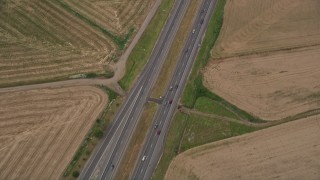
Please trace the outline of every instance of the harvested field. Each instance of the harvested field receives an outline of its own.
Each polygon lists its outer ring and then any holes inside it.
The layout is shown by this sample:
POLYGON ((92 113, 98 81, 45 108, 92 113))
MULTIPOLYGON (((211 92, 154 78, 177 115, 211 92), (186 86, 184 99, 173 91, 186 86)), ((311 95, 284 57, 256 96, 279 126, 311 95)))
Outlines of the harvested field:
POLYGON ((56 80, 65 79, 72 75, 79 74, 95 73, 102 74, 113 69, 108 65, 119 53, 119 50, 124 48, 132 33, 132 29, 138 29, 154 0, 125 0, 120 2, 116 1, 94 1, 56 0, 52 1, 46 0, 41 1, 33 0, 7 0, 0 3, 0 86, 8 86, 56 80))
POLYGON ((320 23, 319 19, 320 15, 320 1, 316 0, 306 0, 302 1, 296 0, 269 0, 265 1, 257 0, 228 0, 225 8, 224 21, 218 41, 212 51, 213 58, 218 58, 225 57, 277 50, 297 48, 302 47, 316 45, 320 45, 320 23))
POLYGON ((79 146, 82 142, 85 136, 102 111, 106 104, 108 99, 105 93, 98 88, 86 86, 71 87, 42 89, 4 93, 0 93, 0 160, 0 179, 58 179, 72 159, 79 146))
POLYGON ((308 111, 320 108, 320 65, 319 61, 320 55, 320 46, 300 50, 275 53, 266 56, 258 55, 247 56, 224 59, 220 61, 214 60, 209 63, 204 73, 204 85, 214 92, 240 108, 266 120, 276 120, 308 111))
POLYGON ((252 133, 208 144, 191 149, 177 156, 171 164, 166 174, 166 179, 171 180, 200 179, 204 180, 209 179, 229 180, 230 179, 320 179, 320 165, 319 161, 320 157, 320 116, 314 116, 273 127, 252 133))
POLYGON ((304 1, 292 0, 272 0, 268 1, 252 0, 228 0, 225 7, 224 22, 217 42, 212 50, 212 59, 204 72, 204 85, 212 91, 241 109, 266 120, 277 120, 295 115, 312 111, 315 112, 320 106, 320 85, 319 80, 320 76, 319 69, 320 65, 319 61, 320 55, 320 23, 319 19, 320 15, 320 1, 316 0, 308 0, 304 1))

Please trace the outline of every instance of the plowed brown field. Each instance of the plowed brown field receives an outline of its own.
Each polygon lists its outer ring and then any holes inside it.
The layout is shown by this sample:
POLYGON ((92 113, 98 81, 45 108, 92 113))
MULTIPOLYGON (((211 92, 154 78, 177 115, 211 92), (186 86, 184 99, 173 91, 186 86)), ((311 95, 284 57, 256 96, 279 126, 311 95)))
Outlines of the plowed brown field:
POLYGON ((320 55, 320 23, 319 19, 320 15, 320 1, 316 0, 308 0, 304 1, 292 0, 272 0, 268 1, 252 0, 228 0, 225 9, 225 13, 223 26, 217 42, 212 51, 213 58, 210 62, 204 73, 204 84, 211 90, 242 109, 249 112, 254 115, 267 120, 276 120, 287 117, 292 116, 309 111, 316 111, 320 106, 320 73, 319 69, 320 65, 319 61, 320 55))
POLYGON ((110 71, 108 64, 124 46, 127 41, 127 33, 133 28, 138 29, 143 20, 154 1, 155 0, 134 0, 112 1, 83 0, 79 1, 73 0, 8 0, 0 2, 0 86, 8 86, 61 79, 65 79, 72 75, 91 73, 93 72, 102 74, 106 71, 110 71))
POLYGON ((95 87, 81 86, 75 87, 53 88, 4 93, 0 93, 0 173, 0 179, 58 179, 61 175, 68 164, 72 159, 78 147, 83 140, 85 136, 102 111, 107 102, 107 96, 103 91, 95 87))
POLYGON ((212 143, 191 149, 177 156, 171 163, 166 175, 165 179, 172 180, 179 180, 194 179, 209 180, 213 179, 222 180, 238 179, 242 180, 255 179, 316 179, 320 178, 320 121, 320 116, 314 116, 273 127, 245 135, 212 143))

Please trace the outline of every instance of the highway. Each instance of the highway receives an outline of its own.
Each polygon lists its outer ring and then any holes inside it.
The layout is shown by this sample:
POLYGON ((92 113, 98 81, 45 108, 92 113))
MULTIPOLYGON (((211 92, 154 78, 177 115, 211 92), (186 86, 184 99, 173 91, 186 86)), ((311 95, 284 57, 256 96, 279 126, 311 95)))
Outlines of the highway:
POLYGON ((179 60, 169 86, 168 87, 165 96, 164 96, 162 105, 158 109, 156 115, 154 119, 153 125, 150 129, 146 140, 142 150, 141 151, 138 159, 133 173, 131 179, 138 180, 147 180, 151 179, 153 173, 158 163, 162 154, 165 136, 168 130, 175 111, 178 105, 177 104, 180 97, 182 93, 193 65, 201 43, 203 37, 208 25, 211 15, 212 17, 217 0, 203 0, 202 4, 194 24, 179 60))
POLYGON ((130 141, 134 131, 150 92, 158 77, 163 64, 184 15, 191 0, 176 0, 174 7, 165 25, 149 60, 134 86, 129 92, 125 101, 118 112, 103 138, 101 142, 95 150, 86 164, 79 177, 79 179, 87 180, 88 179, 114 179, 116 172, 130 141))

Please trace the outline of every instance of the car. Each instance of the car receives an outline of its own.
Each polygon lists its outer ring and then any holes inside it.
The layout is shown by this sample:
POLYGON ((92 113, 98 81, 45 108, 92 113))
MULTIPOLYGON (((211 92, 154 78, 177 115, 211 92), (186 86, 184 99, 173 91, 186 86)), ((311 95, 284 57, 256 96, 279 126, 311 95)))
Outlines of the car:
POLYGON ((157 133, 157 135, 160 135, 161 131, 162 130, 158 130, 157 133))
POLYGON ((111 169, 113 170, 115 166, 116 165, 112 164, 111 169))
POLYGON ((185 53, 188 53, 189 49, 187 49, 186 48, 185 53))
POLYGON ((169 104, 172 104, 173 101, 171 100, 170 99, 169 104))
POLYGON ((200 24, 203 24, 204 20, 205 19, 201 19, 200 22, 200 24))
POLYGON ((155 124, 154 129, 157 129, 159 125, 157 124, 155 124))
POLYGON ((163 104, 166 105, 168 104, 166 103, 168 103, 165 99, 163 104))
POLYGON ((142 161, 145 161, 147 157, 145 154, 142 159, 142 161))
POLYGON ((173 89, 173 87, 171 85, 169 89, 171 92, 173 89))
POLYGON ((175 87, 175 89, 178 89, 178 84, 176 84, 175 87))
POLYGON ((195 29, 193 29, 192 34, 196 33, 195 32, 195 29))

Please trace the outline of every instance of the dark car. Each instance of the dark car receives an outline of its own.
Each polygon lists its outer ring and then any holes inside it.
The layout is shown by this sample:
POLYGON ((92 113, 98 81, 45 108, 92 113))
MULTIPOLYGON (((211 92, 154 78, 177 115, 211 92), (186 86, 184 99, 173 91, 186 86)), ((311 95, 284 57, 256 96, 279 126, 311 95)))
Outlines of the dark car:
POLYGON ((172 104, 173 101, 171 100, 170 99, 169 104, 172 104))
POLYGON ((200 24, 203 24, 204 20, 205 19, 201 19, 200 22, 200 24))
POLYGON ((160 135, 161 131, 162 130, 158 130, 157 133, 157 135, 160 135))

